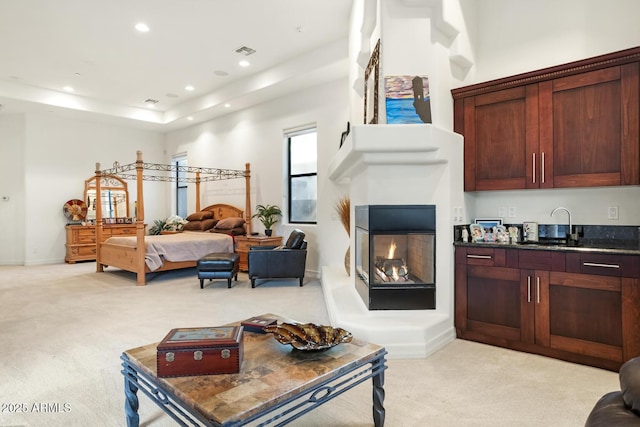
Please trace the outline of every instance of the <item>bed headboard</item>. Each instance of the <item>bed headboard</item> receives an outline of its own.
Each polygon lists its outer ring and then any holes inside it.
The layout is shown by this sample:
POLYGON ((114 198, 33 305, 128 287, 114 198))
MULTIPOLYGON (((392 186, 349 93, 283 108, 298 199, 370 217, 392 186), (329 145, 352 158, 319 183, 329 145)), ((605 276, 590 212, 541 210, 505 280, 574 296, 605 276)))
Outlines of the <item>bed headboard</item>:
POLYGON ((209 211, 213 212, 214 216, 213 218, 218 220, 231 217, 239 217, 244 218, 244 211, 236 207, 230 205, 224 204, 214 204, 201 209, 201 211, 209 211))

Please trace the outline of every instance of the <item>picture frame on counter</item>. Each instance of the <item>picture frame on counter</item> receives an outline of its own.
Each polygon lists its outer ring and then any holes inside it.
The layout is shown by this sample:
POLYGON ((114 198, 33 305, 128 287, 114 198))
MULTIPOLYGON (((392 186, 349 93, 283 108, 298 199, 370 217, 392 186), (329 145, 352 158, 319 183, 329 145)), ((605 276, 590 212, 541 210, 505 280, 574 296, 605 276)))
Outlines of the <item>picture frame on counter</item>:
POLYGON ((503 222, 501 218, 475 218, 474 223, 479 225, 483 227, 485 229, 494 229, 492 228, 499 225, 503 225, 503 222))
POLYGON ((484 241, 485 233, 484 227, 479 224, 475 223, 469 225, 469 229, 472 243, 473 242, 482 242, 484 241))

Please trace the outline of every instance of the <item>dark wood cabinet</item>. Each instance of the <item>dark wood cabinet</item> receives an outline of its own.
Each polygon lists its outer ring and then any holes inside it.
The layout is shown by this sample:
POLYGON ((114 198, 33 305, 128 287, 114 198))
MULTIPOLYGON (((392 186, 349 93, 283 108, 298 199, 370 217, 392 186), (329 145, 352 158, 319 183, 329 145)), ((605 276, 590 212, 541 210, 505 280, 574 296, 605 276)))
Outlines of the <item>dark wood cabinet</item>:
POLYGON ((496 190, 519 189, 537 187, 532 165, 524 161, 538 151, 539 142, 538 129, 538 85, 528 85, 484 94, 464 99, 463 104, 464 127, 459 132, 465 136, 465 189, 486 190, 496 190))
POLYGON ((640 276, 634 266, 639 264, 639 257, 538 250, 457 246, 455 252, 455 324, 458 337, 513 349, 535 353, 570 361, 615 370, 625 361, 640 354, 640 276))
POLYGON ((454 105, 454 130, 465 137, 465 191, 500 190, 514 189, 635 185, 640 183, 640 47, 551 68, 452 90, 454 105))
POLYGON ((544 160, 540 184, 541 188, 635 185, 639 180, 638 161, 629 163, 628 159, 638 159, 640 141, 638 132, 639 80, 639 64, 636 62, 543 82, 539 84, 540 122, 540 150, 544 160))

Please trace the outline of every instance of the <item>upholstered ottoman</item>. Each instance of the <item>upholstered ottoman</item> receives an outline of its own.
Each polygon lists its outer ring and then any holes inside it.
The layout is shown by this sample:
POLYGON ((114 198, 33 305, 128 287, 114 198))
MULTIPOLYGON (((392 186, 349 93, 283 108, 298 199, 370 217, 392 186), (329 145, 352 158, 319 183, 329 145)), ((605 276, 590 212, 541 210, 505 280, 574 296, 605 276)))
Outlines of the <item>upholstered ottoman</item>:
POLYGON ((197 261, 198 277, 200 281, 200 288, 203 288, 204 279, 227 279, 228 283, 228 288, 231 288, 231 279, 234 278, 237 282, 237 277, 239 269, 239 256, 235 253, 210 253, 197 261))

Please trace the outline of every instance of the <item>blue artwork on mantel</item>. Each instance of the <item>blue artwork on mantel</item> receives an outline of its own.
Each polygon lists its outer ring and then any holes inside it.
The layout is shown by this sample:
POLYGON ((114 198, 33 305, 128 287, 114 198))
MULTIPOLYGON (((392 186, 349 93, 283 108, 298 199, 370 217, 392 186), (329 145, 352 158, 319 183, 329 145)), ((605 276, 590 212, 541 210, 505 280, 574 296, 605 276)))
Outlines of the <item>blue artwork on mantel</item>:
POLYGON ((424 76, 385 76, 385 100, 387 124, 413 124, 432 123, 430 102, 429 83, 428 77, 424 76))

